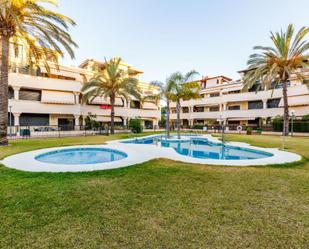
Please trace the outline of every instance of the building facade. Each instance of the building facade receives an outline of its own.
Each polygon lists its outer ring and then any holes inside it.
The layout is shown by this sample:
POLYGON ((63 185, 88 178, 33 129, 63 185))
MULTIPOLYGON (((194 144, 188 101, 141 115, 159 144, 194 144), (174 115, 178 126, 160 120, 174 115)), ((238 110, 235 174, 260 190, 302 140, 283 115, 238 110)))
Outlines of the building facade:
MULTIPOLYGON (((283 116, 283 108, 282 89, 278 86, 268 90, 266 89, 257 90, 257 85, 252 86, 250 89, 246 89, 243 82, 239 81, 233 81, 229 78, 224 76, 218 76, 216 77, 206 77, 200 81, 201 86, 200 95, 200 99, 185 101, 181 101, 181 125, 184 127, 191 127, 195 125, 215 125, 222 121, 229 125, 251 125, 258 126, 262 124, 270 123, 272 119, 278 116, 283 116)), ((309 91, 307 86, 298 80, 293 74, 289 80, 288 95, 288 101, 290 109, 298 119, 309 114, 309 91)), ((176 123, 176 104, 172 102, 170 111, 171 113, 171 122, 176 123)), ((309 71, 302 73, 309 79, 309 71)), ((246 71, 239 71, 240 75, 246 71)))
MULTIPOLYGON (((107 125, 110 121, 109 99, 97 98, 90 103, 86 105, 81 104, 81 90, 83 83, 94 75, 90 65, 96 61, 92 60, 87 60, 82 63, 80 67, 74 67, 58 65, 49 61, 50 70, 48 73, 44 66, 35 67, 30 69, 25 60, 26 53, 22 45, 14 46, 11 43, 10 60, 9 85, 9 105, 8 112, 10 126, 46 126, 77 127, 85 124, 86 117, 90 115, 95 117, 97 121, 107 125)), ((123 98, 117 98, 115 110, 115 119, 116 125, 126 125, 129 119, 137 117, 141 118, 145 127, 149 127, 157 126, 160 118, 160 108, 159 103, 147 102, 142 105, 139 100, 132 98, 128 104, 123 98)), ((139 85, 144 95, 151 94, 156 94, 159 89, 151 84, 140 81, 139 85)), ((143 72, 123 62, 121 66, 130 73, 128 76, 139 78, 143 72)))

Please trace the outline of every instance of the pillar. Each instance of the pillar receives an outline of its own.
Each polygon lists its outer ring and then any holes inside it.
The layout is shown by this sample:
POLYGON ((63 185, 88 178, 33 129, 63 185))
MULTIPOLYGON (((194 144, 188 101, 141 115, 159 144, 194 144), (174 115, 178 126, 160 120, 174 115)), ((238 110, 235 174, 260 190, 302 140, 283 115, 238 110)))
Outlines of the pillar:
POLYGON ((126 126, 127 124, 127 117, 123 117, 123 125, 126 126))
POLYGON ((75 96, 75 104, 79 104, 80 102, 80 93, 78 92, 73 92, 73 93, 75 96))
POLYGON ((222 111, 226 111, 227 109, 227 103, 223 103, 222 106, 223 107, 222 111))
POLYGON ((20 87, 14 87, 16 86, 13 87, 14 93, 14 98, 15 100, 19 100, 19 95, 20 87))
POLYGON ((194 123, 194 120, 193 119, 189 119, 189 126, 192 127, 194 123))
POLYGON ((74 115, 75 122, 75 126, 80 126, 80 115, 74 115))
POLYGON ((16 126, 20 126, 20 117, 21 113, 13 113, 14 119, 14 125, 16 126))
POLYGON ((263 109, 267 109, 267 99, 263 99, 262 102, 263 100, 263 109))

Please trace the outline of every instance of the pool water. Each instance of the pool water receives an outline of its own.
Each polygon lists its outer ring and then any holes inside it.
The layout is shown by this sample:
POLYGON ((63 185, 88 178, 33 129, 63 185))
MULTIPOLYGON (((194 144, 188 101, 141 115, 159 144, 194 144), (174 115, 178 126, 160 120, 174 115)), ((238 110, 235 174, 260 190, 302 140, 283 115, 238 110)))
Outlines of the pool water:
POLYGON ((127 157, 126 153, 120 151, 107 148, 76 148, 72 149, 66 149, 58 150, 42 154, 34 158, 37 160, 44 163, 61 164, 73 165, 80 164, 93 164, 110 162, 119 160, 123 159, 127 157))
POLYGON ((211 142, 205 138, 194 138, 194 136, 182 136, 179 141, 175 136, 167 140, 163 137, 159 136, 137 139, 126 141, 124 143, 145 144, 157 144, 163 147, 169 147, 173 148, 176 152, 182 155, 196 158, 205 159, 232 160, 249 160, 256 159, 265 158, 273 156, 273 154, 266 152, 262 151, 223 144, 221 142, 217 143, 211 142))

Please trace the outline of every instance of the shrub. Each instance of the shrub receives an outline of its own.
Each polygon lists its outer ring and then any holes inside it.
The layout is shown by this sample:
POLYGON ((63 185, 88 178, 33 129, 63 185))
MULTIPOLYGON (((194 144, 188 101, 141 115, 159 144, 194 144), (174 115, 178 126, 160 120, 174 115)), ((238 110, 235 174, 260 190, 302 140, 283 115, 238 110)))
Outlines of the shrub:
POLYGON ((274 118, 272 122, 273 130, 275 131, 282 132, 283 128, 283 121, 282 117, 279 116, 279 117, 274 118))
POLYGON ((196 124, 194 125, 193 125, 192 129, 201 129, 202 130, 205 125, 203 124, 196 124))
POLYGON ((86 129, 93 129, 97 128, 101 126, 100 122, 96 121, 96 115, 88 114, 88 115, 85 119, 85 123, 86 129))
POLYGON ((262 134, 262 128, 257 128, 256 131, 257 134, 262 134))
POLYGON ((129 126, 132 132, 135 133, 141 133, 143 130, 142 123, 141 119, 136 118, 134 119, 130 119, 129 126))
POLYGON ((246 132, 247 135, 252 135, 252 128, 251 127, 247 127, 246 132))

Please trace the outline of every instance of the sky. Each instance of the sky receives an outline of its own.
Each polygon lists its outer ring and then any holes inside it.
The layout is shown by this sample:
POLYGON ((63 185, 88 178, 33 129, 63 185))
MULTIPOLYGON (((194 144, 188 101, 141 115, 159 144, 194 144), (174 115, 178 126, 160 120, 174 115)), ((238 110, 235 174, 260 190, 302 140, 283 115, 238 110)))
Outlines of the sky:
POLYGON ((309 24, 309 0, 156 0, 59 0, 58 11, 70 17, 76 21, 77 25, 70 30, 74 40, 78 43, 79 48, 75 50, 76 60, 71 60, 68 56, 63 60, 64 64, 78 66, 84 59, 91 58, 102 60, 120 56, 124 61, 145 72, 141 79, 148 81, 158 80, 163 81, 172 73, 178 71, 184 73, 195 68, 202 76, 210 76, 223 75, 236 79, 240 78, 237 71, 244 69, 249 55, 253 52, 252 47, 256 45, 270 45, 270 31, 279 31, 286 28, 289 23, 293 23, 297 29, 309 24))

